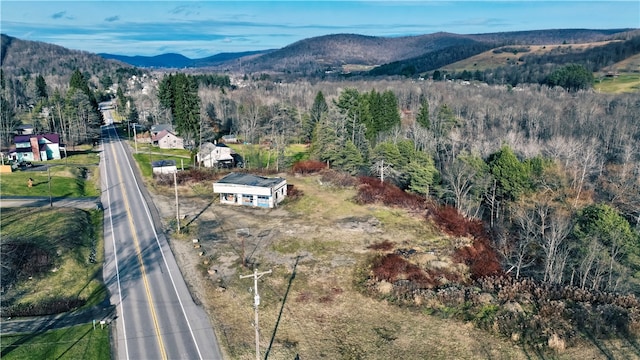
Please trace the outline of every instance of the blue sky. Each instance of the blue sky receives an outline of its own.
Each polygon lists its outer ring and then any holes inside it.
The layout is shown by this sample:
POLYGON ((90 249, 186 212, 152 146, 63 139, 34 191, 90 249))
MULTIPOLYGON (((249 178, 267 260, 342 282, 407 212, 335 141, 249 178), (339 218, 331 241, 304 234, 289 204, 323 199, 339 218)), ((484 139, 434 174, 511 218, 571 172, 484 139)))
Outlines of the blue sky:
POLYGON ((351 33, 376 36, 398 36, 427 34, 441 31, 463 34, 549 29, 582 28, 595 29, 640 28, 640 0, 626 1, 619 0, 599 1, 590 0, 548 1, 419 1, 339 1, 335 0, 313 1, 99 1, 26 1, 2 0, 0 4, 0 32, 20 39, 47 42, 78 50, 126 55, 156 55, 170 52, 182 54, 191 58, 200 58, 223 52, 234 52, 280 48, 305 38, 338 33, 351 33))

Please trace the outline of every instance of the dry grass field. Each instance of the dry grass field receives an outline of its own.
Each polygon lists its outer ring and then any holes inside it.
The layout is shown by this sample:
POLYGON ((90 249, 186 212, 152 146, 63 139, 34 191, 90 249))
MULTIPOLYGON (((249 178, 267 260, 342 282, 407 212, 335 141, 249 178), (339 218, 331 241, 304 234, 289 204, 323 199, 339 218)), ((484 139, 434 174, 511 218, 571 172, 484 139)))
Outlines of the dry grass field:
MULTIPOLYGON (((516 359, 546 358, 569 359, 581 357, 592 359, 607 358, 605 354, 629 357, 623 345, 616 343, 589 343, 557 353, 540 353, 539 349, 529 349, 475 327, 473 323, 433 316, 418 308, 400 307, 384 299, 384 285, 379 286, 380 296, 373 298, 362 293, 355 282, 356 276, 373 252, 368 246, 387 240, 399 248, 411 248, 429 251, 443 264, 450 263, 451 241, 416 214, 381 206, 362 206, 351 202, 355 189, 336 188, 322 182, 318 176, 295 176, 283 174, 303 195, 273 210, 219 205, 210 190, 210 185, 183 186, 180 190, 180 211, 183 218, 181 234, 169 233, 170 243, 187 281, 197 301, 201 302, 211 317, 228 359, 253 359, 255 355, 253 296, 253 280, 239 277, 252 273, 254 266, 260 271, 273 270, 260 278, 258 288, 261 298, 259 309, 260 346, 262 353, 272 359, 293 359, 297 355, 302 359, 516 359), (248 260, 243 267, 242 257, 248 260)), ((175 200, 171 188, 156 187, 161 193, 153 197, 167 225, 175 218, 175 200)))
POLYGON ((521 64, 520 57, 524 55, 542 55, 554 52, 560 52, 564 50, 585 50, 589 48, 606 45, 611 41, 605 41, 601 42, 597 42, 581 44, 565 44, 543 45, 520 45, 508 46, 508 48, 521 49, 521 51, 515 52, 505 51, 496 54, 493 49, 446 66, 442 70, 453 71, 461 71, 466 70, 473 71, 478 70, 482 71, 486 69, 493 68, 510 64, 521 64))

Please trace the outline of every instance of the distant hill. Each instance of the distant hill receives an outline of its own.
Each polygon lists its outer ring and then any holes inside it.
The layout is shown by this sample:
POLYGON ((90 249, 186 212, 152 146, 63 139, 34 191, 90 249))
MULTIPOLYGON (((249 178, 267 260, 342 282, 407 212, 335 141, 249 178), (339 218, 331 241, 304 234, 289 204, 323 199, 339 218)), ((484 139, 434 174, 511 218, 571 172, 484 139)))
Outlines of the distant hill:
POLYGON ((180 54, 172 53, 163 54, 155 56, 133 56, 117 55, 102 53, 99 54, 100 57, 107 59, 111 59, 139 67, 149 67, 172 68, 180 68, 192 66, 193 60, 186 57, 180 54))
POLYGON ((6 76, 26 76, 30 74, 39 74, 45 76, 48 82, 60 81, 67 84, 73 71, 77 69, 94 75, 99 78, 104 74, 137 72, 133 66, 119 61, 105 59, 95 54, 84 51, 68 49, 64 47, 43 42, 23 40, 4 34, 0 34, 1 40, 0 56, 2 69, 6 76))
POLYGON ((240 58, 263 54, 270 52, 272 50, 265 50, 261 51, 252 51, 233 53, 221 53, 208 57, 196 59, 191 59, 180 54, 170 53, 153 56, 132 56, 118 55, 103 53, 97 54, 106 59, 114 59, 129 64, 133 66, 149 68, 179 68, 206 67, 217 66, 229 61, 240 58))
POLYGON ((424 35, 399 37, 377 37, 352 34, 336 34, 305 39, 269 53, 248 58, 241 58, 221 64, 224 68, 245 72, 271 72, 312 75, 335 71, 340 72, 347 66, 355 65, 373 67, 407 61, 422 62, 421 67, 432 69, 443 66, 500 46, 525 44, 532 45, 557 44, 571 44, 627 38, 631 29, 592 30, 588 29, 554 29, 544 30, 463 35, 442 32, 424 35))

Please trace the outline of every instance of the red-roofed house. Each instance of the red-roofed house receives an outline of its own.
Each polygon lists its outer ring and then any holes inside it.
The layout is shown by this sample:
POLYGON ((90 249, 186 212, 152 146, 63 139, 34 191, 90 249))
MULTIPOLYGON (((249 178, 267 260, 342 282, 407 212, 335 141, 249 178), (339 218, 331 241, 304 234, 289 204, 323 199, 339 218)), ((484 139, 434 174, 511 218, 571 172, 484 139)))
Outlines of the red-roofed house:
POLYGON ((154 136, 152 140, 154 145, 155 144, 163 149, 184 149, 183 139, 177 136, 171 132, 167 130, 162 130, 154 136))
POLYGON ((60 152, 60 139, 59 134, 49 134, 33 135, 18 135, 14 137, 15 150, 11 152, 10 156, 17 161, 44 161, 62 158, 61 157, 60 152))

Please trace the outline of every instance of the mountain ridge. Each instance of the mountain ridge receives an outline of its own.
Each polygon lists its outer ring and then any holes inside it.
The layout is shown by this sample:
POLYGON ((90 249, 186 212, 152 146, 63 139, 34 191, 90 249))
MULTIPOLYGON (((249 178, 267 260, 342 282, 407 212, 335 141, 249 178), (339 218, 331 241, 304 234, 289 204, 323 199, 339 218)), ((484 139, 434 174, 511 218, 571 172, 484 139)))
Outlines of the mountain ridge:
MULTIPOLYGON (((276 72, 310 74, 322 72, 350 64, 373 67, 418 58, 432 53, 465 46, 475 46, 478 52, 488 46, 558 44, 577 43, 608 40, 639 29, 552 29, 472 34, 460 34, 445 32, 396 37, 386 37, 355 34, 329 34, 303 39, 278 49, 237 53, 223 53, 200 59, 191 59, 184 57, 178 62, 162 62, 164 54, 146 58, 135 57, 139 60, 149 60, 146 64, 155 67, 182 67, 205 68, 217 71, 225 70, 247 72, 276 72)), ((147 67, 144 62, 136 62, 132 59, 123 56, 104 54, 133 65, 147 67)))

